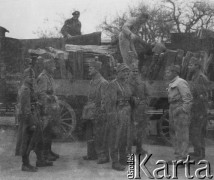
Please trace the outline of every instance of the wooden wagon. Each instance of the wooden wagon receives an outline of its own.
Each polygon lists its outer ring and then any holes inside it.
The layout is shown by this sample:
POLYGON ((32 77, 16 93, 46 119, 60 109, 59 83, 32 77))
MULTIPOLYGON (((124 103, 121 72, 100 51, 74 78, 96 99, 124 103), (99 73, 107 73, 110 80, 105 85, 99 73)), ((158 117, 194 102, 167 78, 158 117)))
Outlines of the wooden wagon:
MULTIPOLYGON (((16 104, 16 99, 18 84, 20 81, 20 73, 23 72, 24 66, 23 58, 29 56, 28 48, 31 48, 31 54, 37 54, 37 56, 44 56, 48 55, 53 57, 55 60, 57 68, 54 75, 56 83, 56 92, 59 99, 61 110, 61 128, 60 126, 62 136, 68 138, 73 137, 73 133, 75 130, 78 134, 83 132, 81 118, 83 106, 86 104, 89 87, 90 77, 88 74, 88 64, 95 56, 99 56, 99 59, 102 63, 101 73, 106 79, 110 80, 114 78, 114 68, 116 64, 115 59, 113 58, 115 51, 112 46, 106 45, 100 45, 100 33, 94 33, 91 35, 87 35, 87 39, 91 37, 93 39, 89 43, 95 45, 85 45, 84 38, 81 37, 79 42, 77 37, 73 42, 79 45, 72 45, 70 44, 65 46, 65 39, 15 40, 18 44, 16 48, 16 54, 10 54, 10 48, 6 48, 4 55, 4 58, 1 54, 1 60, 10 55, 17 58, 13 61, 19 62, 19 70, 17 70, 18 76, 11 76, 10 81, 6 84, 10 84, 11 91, 6 92, 13 92, 11 97, 13 97, 12 104, 16 104)), ((150 126, 149 131, 151 135, 157 135, 162 137, 166 142, 170 143, 168 117, 168 108, 169 106, 166 92, 167 84, 164 80, 164 71, 167 66, 171 64, 178 64, 182 66, 183 60, 185 59, 187 50, 176 50, 177 46, 174 50, 169 50, 158 57, 148 56, 143 64, 146 66, 145 73, 146 82, 150 95, 150 101, 149 108, 147 112, 150 118, 150 126), (150 67, 152 63, 154 67, 150 67)), ((186 70, 188 65, 186 64, 182 70, 182 77, 186 76, 186 70)), ((38 64, 36 71, 37 76, 43 67, 38 64)), ((14 105, 11 106, 14 110, 14 105)))

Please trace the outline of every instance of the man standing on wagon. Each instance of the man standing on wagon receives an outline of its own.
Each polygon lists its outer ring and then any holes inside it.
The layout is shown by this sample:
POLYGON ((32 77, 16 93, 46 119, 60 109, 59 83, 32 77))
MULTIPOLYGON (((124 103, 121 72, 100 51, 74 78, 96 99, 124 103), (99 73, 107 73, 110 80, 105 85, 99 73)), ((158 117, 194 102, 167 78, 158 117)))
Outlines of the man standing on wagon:
POLYGON ((205 139, 206 131, 207 119, 208 101, 208 97, 209 81, 202 71, 202 69, 201 71, 202 65, 199 59, 192 57, 190 60, 189 66, 189 70, 192 75, 190 86, 192 94, 193 94, 193 102, 191 114, 190 135, 194 150, 194 152, 190 154, 194 157, 196 161, 200 160, 204 158, 205 158, 205 139))
MULTIPOLYGON (((170 135, 172 139, 174 150, 176 160, 182 160, 186 159, 187 155, 188 155, 189 139, 190 114, 192 101, 192 95, 188 84, 185 80, 180 78, 179 76, 180 70, 180 66, 176 65, 172 65, 167 68, 165 74, 166 79, 170 81, 169 83, 168 92, 168 100, 170 105, 169 108, 169 113, 170 131, 170 135)), ((168 163, 172 163, 171 161, 168 163)))
POLYGON ((78 11, 76 11, 72 13, 73 17, 70 19, 66 20, 61 30, 62 35, 63 33, 64 38, 71 38, 73 36, 81 35, 81 22, 79 20, 80 12, 78 11))
POLYGON ((123 58, 123 62, 127 64, 130 68, 132 63, 136 63, 138 58, 138 56, 135 48, 134 41, 139 38, 136 34, 139 29, 141 25, 147 21, 149 17, 149 15, 145 13, 143 13, 135 17, 133 17, 127 20, 124 25, 123 24, 122 30, 119 35, 119 46, 122 58, 123 58))
POLYGON ((83 111, 83 119, 89 120, 90 118, 92 121, 93 135, 88 140, 87 145, 87 149, 88 153, 87 156, 83 156, 84 160, 93 160, 98 159, 97 162, 99 164, 103 164, 109 162, 108 147, 107 141, 103 138, 105 138, 106 125, 107 121, 106 118, 106 114, 104 106, 104 102, 105 92, 108 85, 108 81, 103 78, 99 71, 101 68, 102 64, 99 60, 98 62, 98 57, 95 57, 95 60, 91 61, 89 65, 89 74, 92 78, 92 79, 90 83, 90 88, 88 96, 88 101, 83 111))

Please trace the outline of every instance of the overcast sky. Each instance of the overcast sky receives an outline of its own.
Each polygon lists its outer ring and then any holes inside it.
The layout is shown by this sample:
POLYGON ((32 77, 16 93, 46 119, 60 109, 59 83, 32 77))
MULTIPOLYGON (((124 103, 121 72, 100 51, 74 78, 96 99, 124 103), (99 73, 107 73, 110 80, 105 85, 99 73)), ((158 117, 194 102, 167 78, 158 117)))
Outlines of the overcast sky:
POLYGON ((32 38, 36 38, 38 36, 32 32, 34 32, 41 28, 46 29, 50 29, 54 27, 59 25, 59 21, 63 19, 59 15, 62 14, 66 17, 70 19, 71 11, 75 9, 81 12, 80 20, 82 23, 82 31, 84 34, 94 32, 96 31, 96 27, 101 23, 105 16, 114 17, 117 13, 121 13, 127 10, 128 6, 138 4, 141 0, 0 0, 0 10, 1 14, 0 19, 0 25, 6 28, 11 32, 6 34, 9 37, 24 39, 32 38), (48 22, 43 20, 48 19, 48 22))

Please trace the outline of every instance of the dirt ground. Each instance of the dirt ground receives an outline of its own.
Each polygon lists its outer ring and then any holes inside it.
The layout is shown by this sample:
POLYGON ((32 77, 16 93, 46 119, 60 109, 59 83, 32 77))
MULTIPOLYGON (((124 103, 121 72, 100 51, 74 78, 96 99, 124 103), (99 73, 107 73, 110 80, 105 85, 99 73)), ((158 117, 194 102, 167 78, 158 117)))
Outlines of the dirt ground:
MULTIPOLYGON (((45 179, 50 180, 57 180, 84 179, 92 179, 103 180, 101 179, 112 180, 127 179, 127 170, 123 172, 118 172, 111 169, 111 163, 99 165, 94 161, 83 161, 82 156, 86 154, 86 142, 54 142, 53 150, 61 155, 60 159, 55 162, 53 167, 39 168, 39 171, 35 173, 23 172, 20 170, 21 166, 21 157, 14 156, 15 145, 16 141, 16 131, 9 129, 4 129, 0 128, 0 179, 3 180, 41 180, 45 179)), ((173 158, 173 151, 171 147, 160 145, 153 143, 153 145, 145 145, 145 148, 148 152, 153 154, 151 158, 146 165, 150 169, 154 169, 158 167, 155 163, 159 159, 170 160, 168 159, 173 158)), ((214 174, 214 141, 210 140, 207 140, 206 157, 209 161, 211 165, 211 173, 214 174)), ((179 169, 178 174, 178 179, 187 179, 184 174, 184 169, 179 169)), ((31 161, 34 166, 36 158, 34 153, 31 153, 31 161)), ((201 166, 197 165, 191 168, 192 175, 196 168, 201 166)), ((141 173, 141 179, 149 179, 145 175, 141 173)), ((172 171, 169 165, 169 173, 172 171)))

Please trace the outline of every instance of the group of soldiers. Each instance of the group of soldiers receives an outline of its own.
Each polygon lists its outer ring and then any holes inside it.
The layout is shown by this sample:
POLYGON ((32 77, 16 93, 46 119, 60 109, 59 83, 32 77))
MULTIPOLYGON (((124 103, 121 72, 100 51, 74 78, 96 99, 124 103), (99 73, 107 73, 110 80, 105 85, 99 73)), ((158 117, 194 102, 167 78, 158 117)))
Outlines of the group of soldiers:
POLYGON ((192 56, 188 68, 191 75, 189 76, 191 77, 188 82, 183 79, 179 77, 180 69, 179 65, 173 65, 166 69, 166 79, 169 80, 168 94, 169 108, 170 135, 172 139, 174 150, 176 160, 185 160, 188 154, 192 158, 197 162, 200 160, 205 158, 205 140, 207 123, 208 103, 209 85, 209 81, 205 75, 202 70, 202 64, 200 60, 192 56), (189 153, 189 145, 191 141, 194 151, 189 153))
MULTIPOLYGON (((126 63, 122 63, 117 66, 117 74, 115 80, 108 82, 103 78, 99 72, 101 65, 99 61, 94 61, 90 66, 90 73, 92 76, 91 86, 88 98, 88 103, 83 111, 85 119, 93 119, 94 135, 88 141, 88 154, 83 158, 86 160, 97 160, 98 165, 112 161, 112 168, 119 171, 123 171, 127 164, 127 155, 132 152, 132 146, 136 145, 136 154, 140 154, 145 155, 147 152, 142 148, 146 141, 148 120, 146 113, 149 101, 149 94, 144 80, 139 72, 137 64, 132 64, 130 69, 126 63), (94 146, 89 143, 93 142, 94 146)), ((205 141, 207 121, 209 81, 203 72, 201 63, 199 58, 192 57, 188 67, 191 74, 191 78, 189 82, 179 77, 180 69, 179 65, 172 65, 166 68, 165 74, 165 78, 169 84, 167 89, 168 95, 169 108, 170 136, 174 147, 175 160, 185 160, 189 154, 196 162, 205 158, 205 141), (189 152, 189 146, 191 141, 195 152, 189 152)), ((172 159, 167 163, 172 164, 172 159)), ((181 163, 181 168, 185 165, 181 163)))
POLYGON ((90 89, 88 97, 88 102, 85 106, 83 112, 83 118, 86 119, 91 120, 93 125, 93 135, 88 138, 87 155, 83 157, 86 160, 97 160, 97 164, 102 164, 112 161, 112 168, 119 171, 123 171, 125 169, 127 162, 127 156, 131 151, 133 145, 136 145, 136 153, 140 154, 144 154, 147 152, 141 147, 146 138, 146 129, 147 123, 146 110, 148 98, 148 94, 147 89, 138 71, 138 65, 133 65, 131 69, 124 63, 119 64, 116 68, 116 78, 109 82, 103 78, 99 71, 102 64, 100 61, 93 60, 89 66, 89 71, 92 78, 90 85, 90 89))
POLYGON ((59 108, 57 102, 57 97, 55 96, 54 81, 52 76, 55 69, 55 65, 53 60, 49 59, 44 59, 44 68, 40 75, 36 79, 35 75, 34 66, 38 58, 34 57, 32 59, 28 59, 29 67, 24 71, 23 76, 22 84, 19 90, 18 95, 18 101, 17 105, 19 126, 17 139, 16 150, 15 154, 22 156, 22 171, 35 172, 37 171, 37 167, 53 166, 53 161, 59 158, 59 155, 53 152, 51 148, 52 144, 52 140, 55 134, 54 130, 58 123, 59 113, 59 108), (36 167, 30 164, 29 156, 31 151, 35 152, 37 159, 36 163, 36 167))
MULTIPOLYGON (((184 67, 189 69, 188 82, 183 79, 179 77, 181 71, 181 67, 176 65, 169 66, 166 70, 164 79, 169 81, 168 93, 169 111, 170 133, 175 151, 175 155, 176 159, 180 159, 185 160, 188 154, 190 154, 197 161, 201 159, 205 158, 205 138, 207 122, 209 81, 205 74, 203 72, 202 62, 201 62, 200 58, 191 57, 188 67, 184 67), (190 153, 188 152, 189 144, 189 138, 190 138, 194 148, 194 152, 190 153)), ((135 31, 137 29, 143 24, 145 24, 149 18, 149 15, 145 13, 141 13, 141 14, 127 20, 123 26, 119 36, 120 51, 124 62, 131 68, 133 64, 138 62, 138 57, 135 48, 134 43, 138 38, 135 31)), ((158 58, 160 54, 166 52, 166 47, 161 43, 157 43, 152 50, 154 55, 158 58)), ((141 93, 144 94, 143 90, 141 93)))
MULTIPOLYGON (((127 155, 132 152, 132 146, 135 145, 137 154, 145 154, 147 153, 143 148, 146 138, 148 119, 146 112, 149 102, 149 94, 144 80, 139 72, 137 56, 134 50, 133 42, 137 37, 132 31, 135 23, 140 19, 145 23, 148 19, 148 15, 144 14, 125 23, 119 38, 121 54, 123 58, 123 63, 118 64, 116 68, 116 78, 110 82, 104 79, 100 72, 102 65, 97 56, 89 64, 89 74, 92 78, 90 85, 87 104, 83 108, 82 118, 91 122, 93 129, 93 133, 88 137, 87 146, 87 155, 82 158, 85 160, 97 160, 97 164, 103 164, 112 161, 112 168, 119 171, 123 171, 127 164, 127 155)), ((31 59, 29 68, 24 71, 22 86, 19 91, 18 101, 19 117, 19 131, 16 152, 17 155, 22 155, 22 170, 33 172, 37 171, 37 167, 52 166, 54 161, 60 156, 51 150, 52 140, 54 136, 54 130, 59 121, 59 108, 55 94, 53 74, 55 69, 55 65, 53 60, 49 59, 44 59, 44 69, 37 79, 33 70, 35 60, 31 59), (31 165, 29 159, 29 155, 32 150, 36 153, 37 157, 36 167, 31 165)), ((202 66, 200 60, 193 57, 190 61, 189 68, 191 75, 190 83, 179 77, 180 67, 176 65, 169 66, 165 72, 165 78, 169 81, 168 94, 169 105, 170 135, 172 139, 176 159, 185 159, 188 154, 189 142, 189 138, 192 142, 195 151, 191 154, 196 161, 205 158, 205 138, 207 118, 208 102, 207 97, 209 82, 202 70, 202 66)), ((63 27, 62 32, 70 25, 68 21, 63 27)), ((78 20, 79 12, 74 12, 75 20, 78 20)), ((64 35, 69 38, 69 34, 64 35)))

